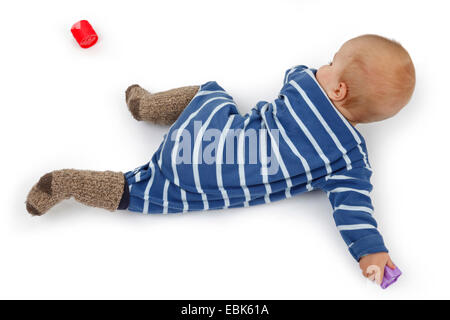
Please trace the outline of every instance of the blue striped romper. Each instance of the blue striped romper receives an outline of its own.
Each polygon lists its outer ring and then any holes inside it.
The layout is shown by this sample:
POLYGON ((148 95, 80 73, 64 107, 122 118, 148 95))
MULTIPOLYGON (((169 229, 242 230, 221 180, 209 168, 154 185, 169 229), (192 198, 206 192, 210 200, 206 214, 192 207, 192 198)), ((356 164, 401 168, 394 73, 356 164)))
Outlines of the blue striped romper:
POLYGON ((316 80, 315 75, 316 70, 297 65, 286 72, 283 86, 277 99, 270 102, 261 101, 246 115, 240 115, 231 96, 215 82, 208 82, 202 85, 197 93, 170 129, 160 146, 149 162, 125 174, 130 192, 130 200, 128 210, 145 213, 171 213, 251 206, 276 201, 319 188, 326 192, 331 204, 336 225, 352 255, 358 261, 362 256, 372 253, 387 251, 374 218, 370 194, 372 187, 370 182, 371 170, 363 137, 336 109, 316 80))

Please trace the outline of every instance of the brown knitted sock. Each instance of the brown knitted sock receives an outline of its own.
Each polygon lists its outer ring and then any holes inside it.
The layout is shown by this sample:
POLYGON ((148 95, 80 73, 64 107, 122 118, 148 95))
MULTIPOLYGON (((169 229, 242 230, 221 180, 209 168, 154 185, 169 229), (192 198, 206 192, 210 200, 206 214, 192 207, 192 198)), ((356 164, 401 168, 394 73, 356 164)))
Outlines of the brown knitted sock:
POLYGON ((73 197, 78 201, 89 206, 98 207, 113 211, 118 208, 124 189, 125 179, 123 173, 107 171, 103 172, 82 170, 66 169, 51 172, 41 177, 38 183, 32 188, 27 197, 26 206, 28 212, 33 215, 41 215, 45 213, 56 204, 65 199, 73 197))
POLYGON ((126 91, 126 101, 130 111, 135 119, 139 121, 143 120, 165 125, 169 125, 176 121, 177 118, 199 90, 199 86, 188 86, 170 90, 163 92, 152 94, 142 88, 138 85, 131 85, 126 91))

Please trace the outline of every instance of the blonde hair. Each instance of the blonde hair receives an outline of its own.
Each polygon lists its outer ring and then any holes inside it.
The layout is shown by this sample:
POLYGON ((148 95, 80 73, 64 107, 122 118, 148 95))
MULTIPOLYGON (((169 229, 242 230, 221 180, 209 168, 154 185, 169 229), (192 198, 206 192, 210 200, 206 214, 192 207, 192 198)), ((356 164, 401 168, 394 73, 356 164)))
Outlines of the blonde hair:
POLYGON ((414 90, 415 84, 415 70, 411 59, 408 53, 398 42, 376 35, 364 35, 359 37, 352 39, 357 46, 357 50, 352 54, 348 63, 342 72, 340 81, 346 83, 347 87, 347 96, 344 102, 344 106, 348 108, 359 108, 364 107, 366 112, 377 112, 377 108, 367 108, 378 104, 382 104, 387 107, 396 108, 395 113, 408 102, 414 90))

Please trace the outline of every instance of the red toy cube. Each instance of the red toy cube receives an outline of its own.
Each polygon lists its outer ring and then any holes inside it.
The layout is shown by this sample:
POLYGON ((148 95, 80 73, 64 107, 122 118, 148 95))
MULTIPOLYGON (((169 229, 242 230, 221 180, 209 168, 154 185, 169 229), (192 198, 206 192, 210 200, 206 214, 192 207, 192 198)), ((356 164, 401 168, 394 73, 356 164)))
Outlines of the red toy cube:
POLYGON ((95 31, 87 20, 81 20, 73 25, 71 29, 71 31, 74 37, 78 43, 82 48, 88 48, 92 46, 97 42, 98 38, 98 37, 95 31))

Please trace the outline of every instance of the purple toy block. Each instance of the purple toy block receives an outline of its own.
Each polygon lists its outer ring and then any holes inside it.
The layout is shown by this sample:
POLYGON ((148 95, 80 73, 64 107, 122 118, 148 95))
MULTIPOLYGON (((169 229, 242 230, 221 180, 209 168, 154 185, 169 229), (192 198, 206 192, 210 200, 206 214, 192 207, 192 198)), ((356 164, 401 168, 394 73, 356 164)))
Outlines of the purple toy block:
POLYGON ((394 268, 396 269, 392 269, 387 266, 385 266, 384 272, 384 276, 382 281, 381 286, 382 289, 386 289, 388 287, 392 284, 396 282, 398 278, 402 275, 402 273, 398 267, 394 268))

